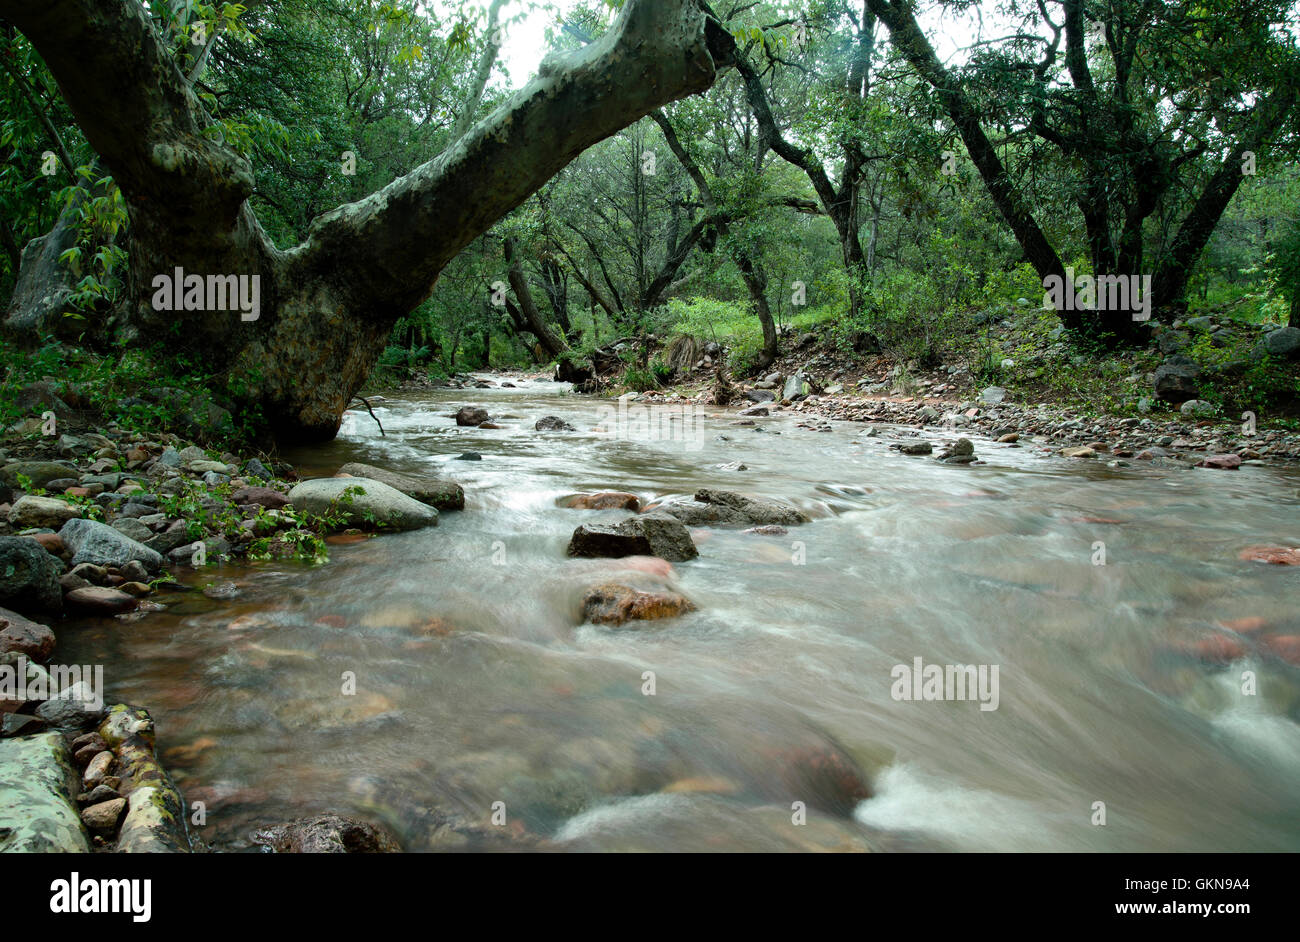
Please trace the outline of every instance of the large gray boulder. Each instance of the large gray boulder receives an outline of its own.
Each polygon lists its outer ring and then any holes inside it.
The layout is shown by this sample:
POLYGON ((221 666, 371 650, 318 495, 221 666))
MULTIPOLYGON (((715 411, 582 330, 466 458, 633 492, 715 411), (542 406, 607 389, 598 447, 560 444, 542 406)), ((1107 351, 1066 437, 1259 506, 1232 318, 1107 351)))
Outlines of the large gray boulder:
POLYGON ((78 472, 74 463, 32 460, 12 462, 0 468, 0 483, 15 488, 21 486, 18 479, 20 475, 30 479, 32 488, 44 488, 50 481, 62 478, 76 477, 78 472))
POLYGON ((701 489, 694 496, 694 500, 665 503, 656 510, 672 516, 689 526, 712 526, 743 527, 761 525, 796 525, 808 522, 809 518, 790 503, 776 499, 750 497, 736 492, 701 489))
POLYGON ((87 519, 75 519, 67 522, 58 533, 67 547, 73 551, 72 566, 90 562, 95 565, 121 567, 133 560, 141 562, 149 572, 155 572, 162 567, 164 560, 159 553, 105 524, 87 519))
POLYGON ((1264 349, 1273 356, 1290 359, 1300 356, 1300 328, 1286 326, 1268 333, 1263 340, 1264 349))
POLYGON ((460 485, 451 480, 405 472, 392 471, 362 463, 353 462, 343 465, 339 470, 338 474, 379 481, 422 503, 440 510, 460 510, 464 508, 464 492, 460 485))
POLYGON ((1199 376, 1199 369, 1191 359, 1184 356, 1175 355, 1167 358, 1154 372, 1154 390, 1157 398, 1176 405, 1199 397, 1199 389, 1197 383, 1199 376))
POLYGON ((806 397, 810 391, 810 386, 802 373, 798 373, 789 377, 785 382, 782 394, 782 399, 793 401, 800 398, 806 397))
POLYGON ((657 514, 645 514, 629 518, 617 524, 585 524, 575 529, 567 549, 568 555, 576 557, 619 558, 630 556, 654 556, 670 561, 683 561, 698 557, 698 552, 685 526, 674 517, 657 514))
POLYGON ((289 493, 289 501, 294 508, 313 514, 340 513, 348 525, 362 525, 373 521, 393 530, 411 530, 438 525, 438 511, 377 480, 357 477, 315 479, 299 483, 289 493), (365 493, 353 493, 350 500, 345 497, 345 491, 350 488, 359 489, 365 493))
POLYGON ((0 604, 25 614, 37 612, 56 612, 62 610, 62 592, 58 578, 63 567, 61 562, 51 555, 33 539, 21 537, 0 537, 0 604))
POLYGON ((0 852, 21 853, 89 853, 90 847, 73 800, 77 790, 78 776, 61 733, 49 732, 36 735, 0 740, 0 852))

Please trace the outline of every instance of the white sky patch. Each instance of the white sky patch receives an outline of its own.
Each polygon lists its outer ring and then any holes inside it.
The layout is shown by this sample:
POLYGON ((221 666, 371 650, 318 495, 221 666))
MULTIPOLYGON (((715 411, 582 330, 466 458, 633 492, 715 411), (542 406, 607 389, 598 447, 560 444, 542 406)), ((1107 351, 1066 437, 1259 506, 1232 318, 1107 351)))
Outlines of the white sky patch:
MULTIPOLYGON (((546 52, 546 28, 575 5, 573 0, 552 0, 548 9, 534 9, 521 21, 512 23, 507 27, 505 43, 502 50, 502 59, 509 70, 514 88, 520 87, 535 75, 546 52)), ((517 0, 506 7, 506 13, 517 13, 522 4, 517 0)))
MULTIPOLYGON (((505 24, 505 42, 502 49, 500 63, 509 71, 511 88, 518 89, 534 76, 547 51, 546 30, 576 5, 576 0, 510 0, 500 13, 505 24)), ((951 66, 966 58, 960 50, 975 40, 978 31, 986 38, 1005 35, 1012 30, 1008 21, 993 10, 984 10, 981 19, 971 12, 953 13, 927 6, 918 13, 918 20, 940 58, 951 66)), ((491 0, 426 0, 427 7, 436 11, 444 23, 451 24, 461 12, 479 11, 480 21, 484 20, 491 0)), ((882 50, 888 42, 888 32, 883 25, 877 25, 877 40, 882 50)), ((494 76, 494 82, 502 81, 499 67, 494 76)))
MULTIPOLYGON (((511 77, 510 84, 512 88, 520 88, 535 74, 547 50, 546 31, 563 14, 574 7, 576 0, 547 0, 541 3, 534 0, 510 0, 501 11, 501 19, 504 24, 505 39, 499 64, 504 64, 511 77)), ((448 27, 462 15, 468 16, 473 11, 480 23, 484 23, 491 0, 425 0, 425 6, 436 12, 440 20, 448 27)), ((496 80, 500 81, 500 72, 496 71, 496 80)))

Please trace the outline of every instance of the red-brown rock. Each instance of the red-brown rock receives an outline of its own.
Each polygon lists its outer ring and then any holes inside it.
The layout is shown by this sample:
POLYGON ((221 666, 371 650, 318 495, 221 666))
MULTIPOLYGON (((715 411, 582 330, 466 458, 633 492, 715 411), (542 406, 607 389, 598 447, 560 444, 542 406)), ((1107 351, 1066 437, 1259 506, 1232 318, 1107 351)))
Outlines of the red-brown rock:
POLYGON ((1262 643, 1264 648, 1277 657, 1290 664, 1300 666, 1300 635, 1274 635, 1263 638, 1262 643))
POLYGON ((25 656, 34 661, 46 661, 52 653, 55 643, 54 633, 47 626, 34 622, 8 610, 0 608, 0 653, 16 652, 25 656))
POLYGON ((1259 546, 1251 546, 1239 552, 1239 558, 1243 560, 1261 562, 1277 565, 1300 565, 1300 550, 1281 547, 1259 546))
POLYGON ((627 510, 638 512, 641 506, 639 498, 632 494, 617 492, 601 492, 592 494, 576 495, 562 501, 561 506, 571 509, 588 510, 627 510))
POLYGON ((595 624, 622 625, 629 621, 655 620, 676 617, 695 610, 696 606, 683 596, 672 592, 644 592, 621 584, 609 583, 592 589, 584 596, 582 611, 585 620, 595 624))

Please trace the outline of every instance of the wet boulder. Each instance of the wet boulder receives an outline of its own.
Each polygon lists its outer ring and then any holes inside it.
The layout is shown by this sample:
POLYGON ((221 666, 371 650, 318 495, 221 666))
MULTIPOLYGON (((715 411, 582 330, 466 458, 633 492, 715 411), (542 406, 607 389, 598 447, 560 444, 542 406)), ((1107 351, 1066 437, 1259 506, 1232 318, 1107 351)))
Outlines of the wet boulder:
POLYGON ((584 595, 582 606, 582 614, 585 621, 595 624, 620 626, 630 621, 648 621, 677 617, 695 610, 696 606, 682 595, 669 591, 647 592, 617 583, 608 583, 593 588, 584 595))
POLYGON ((693 501, 677 501, 663 504, 655 510, 672 516, 689 526, 710 526, 747 527, 765 525, 796 525, 808 522, 810 518, 791 504, 777 499, 747 496, 736 492, 707 489, 701 489, 695 493, 693 501))
POLYGON ((293 508, 315 514, 339 513, 348 525, 361 525, 373 521, 393 530, 411 530, 438 525, 438 511, 379 481, 366 478, 349 477, 315 479, 299 483, 288 494, 293 508))
POLYGON ((576 557, 619 558, 630 556, 654 556, 670 561, 685 561, 696 557, 698 552, 685 526, 674 517, 658 514, 647 514, 626 519, 618 524, 592 524, 579 526, 573 533, 567 551, 568 555, 576 557))
POLYGON ((599 492, 591 494, 580 494, 561 499, 558 503, 563 508, 583 510, 629 510, 635 512, 640 510, 641 504, 640 499, 635 495, 619 492, 599 492))
POLYGON ((402 851, 396 839, 377 825, 333 814, 324 814, 283 825, 262 829, 254 834, 253 841, 275 853, 397 853, 402 851))
POLYGON ((489 421, 490 417, 487 411, 481 407, 469 406, 463 406, 455 413, 454 417, 458 426, 477 427, 489 421))
POLYGON ((431 475, 393 471, 362 463, 353 462, 343 465, 337 474, 379 481, 424 504, 440 510, 462 510, 464 506, 464 490, 456 482, 431 475))

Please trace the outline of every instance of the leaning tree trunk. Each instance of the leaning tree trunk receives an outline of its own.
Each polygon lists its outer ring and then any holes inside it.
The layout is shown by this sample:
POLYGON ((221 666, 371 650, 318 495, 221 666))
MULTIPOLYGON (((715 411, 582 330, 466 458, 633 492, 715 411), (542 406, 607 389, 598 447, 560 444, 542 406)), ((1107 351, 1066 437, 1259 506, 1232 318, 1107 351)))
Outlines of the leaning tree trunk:
POLYGON ((327 439, 336 435, 344 408, 368 375, 394 323, 425 300, 446 263, 588 147, 669 101, 705 90, 734 53, 734 41, 696 0, 629 0, 606 36, 584 49, 545 62, 537 78, 437 157, 363 200, 338 207, 313 221, 306 241, 284 252, 272 245, 248 204, 254 178, 249 162, 211 135, 212 123, 138 0, 0 0, 0 15, 24 33, 47 62, 90 145, 100 154, 126 198, 131 228, 126 323, 139 342, 159 341, 170 352, 197 355, 243 390, 244 405, 262 410, 270 431, 289 439, 327 439), (189 275, 259 277, 261 306, 256 320, 244 320, 239 310, 155 310, 154 278, 179 268, 189 275))
POLYGON ((559 356, 568 349, 567 343, 555 334, 546 323, 537 307, 523 269, 513 238, 507 237, 503 242, 503 249, 507 266, 507 275, 510 286, 516 297, 522 317, 527 328, 537 339, 547 356, 554 358, 559 356))

